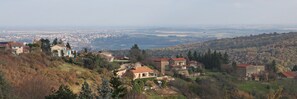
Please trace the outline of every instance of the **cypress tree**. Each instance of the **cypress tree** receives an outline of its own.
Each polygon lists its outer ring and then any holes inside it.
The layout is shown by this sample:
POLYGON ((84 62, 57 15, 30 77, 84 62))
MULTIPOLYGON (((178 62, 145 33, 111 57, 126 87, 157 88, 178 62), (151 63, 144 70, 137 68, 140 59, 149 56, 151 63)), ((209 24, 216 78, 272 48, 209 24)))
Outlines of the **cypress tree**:
POLYGON ((102 99, 110 99, 111 98, 112 90, 110 87, 109 82, 107 79, 103 79, 101 87, 98 88, 98 91, 100 95, 99 97, 102 99))
POLYGON ((4 74, 0 73, 0 99, 9 99, 10 89, 10 87, 3 75, 4 74))
POLYGON ((120 78, 116 76, 116 72, 112 78, 111 78, 110 82, 112 89, 113 87, 112 98, 123 98, 121 97, 125 96, 126 92, 125 93, 126 89, 126 88, 122 86, 123 84, 120 80, 120 78))
POLYGON ((58 44, 58 40, 59 39, 55 38, 52 43, 52 45, 57 45, 58 44))
POLYGON ((193 60, 193 56, 191 51, 189 50, 187 54, 187 56, 189 60, 193 60))
POLYGON ((93 99, 94 98, 90 87, 88 83, 85 81, 82 86, 81 93, 80 91, 79 99, 93 99))
POLYGON ((51 95, 45 97, 45 99, 76 99, 77 97, 77 95, 72 92, 68 86, 62 85, 58 88, 60 89, 51 95))

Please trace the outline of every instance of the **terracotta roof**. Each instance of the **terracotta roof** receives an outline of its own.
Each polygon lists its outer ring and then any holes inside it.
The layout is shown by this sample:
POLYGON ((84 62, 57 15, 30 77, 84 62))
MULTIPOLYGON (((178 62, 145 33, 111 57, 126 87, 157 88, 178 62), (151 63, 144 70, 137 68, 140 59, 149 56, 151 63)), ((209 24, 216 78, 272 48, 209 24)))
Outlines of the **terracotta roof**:
POLYGON ((169 61, 169 58, 158 58, 156 59, 152 59, 155 61, 169 61))
POLYGON ((8 44, 8 42, 0 42, 0 47, 6 47, 8 44))
POLYGON ((237 67, 244 68, 249 67, 247 66, 252 66, 249 64, 238 64, 237 67))
POLYGON ((184 58, 172 58, 172 60, 177 61, 186 61, 186 59, 184 58))
POLYGON ((295 74, 297 73, 290 71, 286 72, 282 72, 283 75, 288 78, 293 78, 297 75, 295 74))
POLYGON ((17 42, 9 42, 9 43, 11 47, 15 46, 19 47, 23 46, 23 43, 17 42))
POLYGON ((135 67, 137 68, 130 70, 134 73, 138 73, 147 72, 155 72, 153 70, 145 66, 141 67, 135 67))
POLYGON ((0 42, 0 44, 8 44, 10 42, 0 42))

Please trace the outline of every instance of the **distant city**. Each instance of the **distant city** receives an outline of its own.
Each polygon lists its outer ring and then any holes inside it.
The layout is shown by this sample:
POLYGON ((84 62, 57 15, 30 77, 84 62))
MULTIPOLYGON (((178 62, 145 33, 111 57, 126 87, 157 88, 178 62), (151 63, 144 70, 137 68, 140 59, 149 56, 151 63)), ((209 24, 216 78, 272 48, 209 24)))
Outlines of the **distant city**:
POLYGON ((216 39, 233 37, 254 35, 264 33, 279 32, 279 33, 295 31, 297 30, 294 26, 284 26, 262 25, 254 25, 246 26, 235 25, 231 26, 210 26, 188 27, 139 27, 135 28, 127 27, 115 28, 117 27, 107 28, 98 28, 94 27, 88 28, 28 28, 0 28, 0 41, 12 41, 27 42, 29 43, 33 41, 31 40, 45 38, 52 40, 56 38, 61 39, 65 42, 69 42, 73 48, 78 50, 86 47, 90 48, 94 50, 114 50, 129 49, 132 45, 136 43, 145 49, 166 47, 189 43, 200 42, 216 39))

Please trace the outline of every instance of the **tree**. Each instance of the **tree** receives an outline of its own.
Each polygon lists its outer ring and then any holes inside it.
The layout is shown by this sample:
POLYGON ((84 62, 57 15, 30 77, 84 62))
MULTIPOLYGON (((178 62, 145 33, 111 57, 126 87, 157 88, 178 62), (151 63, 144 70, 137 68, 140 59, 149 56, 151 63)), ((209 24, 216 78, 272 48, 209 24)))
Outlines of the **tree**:
POLYGON ((10 91, 10 86, 4 77, 2 73, 0 73, 0 99, 9 99, 9 95, 11 90, 10 91))
POLYGON ((58 40, 59 39, 55 38, 52 43, 52 45, 57 45, 58 44, 58 40))
POLYGON ((129 52, 129 55, 130 61, 134 63, 137 62, 143 61, 144 59, 142 54, 143 54, 141 50, 139 48, 137 44, 134 44, 131 48, 129 52))
POLYGON ((187 56, 189 60, 193 60, 193 56, 191 51, 189 50, 187 54, 187 56))
POLYGON ((69 49, 71 49, 71 47, 69 43, 67 41, 66 47, 69 49))
POLYGON ((109 81, 107 79, 103 79, 102 82, 101 88, 100 86, 98 89, 98 91, 100 95, 99 97, 102 99, 110 99, 112 93, 112 89, 110 88, 109 81))
POLYGON ((137 81, 134 81, 132 89, 132 91, 136 93, 140 93, 143 92, 144 88, 144 82, 141 80, 137 81))
POLYGON ((94 98, 90 87, 88 83, 85 81, 82 86, 81 93, 80 91, 79 99, 93 99, 94 98))
POLYGON ((42 39, 44 38, 40 39, 41 43, 41 48, 44 53, 49 54, 51 53, 50 42, 48 39, 42 39))
POLYGON ((58 44, 63 44, 64 43, 62 39, 59 39, 58 44))
POLYGON ((273 72, 276 72, 277 70, 276 65, 276 61, 274 59, 271 63, 271 65, 270 65, 273 72))
POLYGON ((45 97, 45 99, 76 99, 77 97, 77 95, 72 92, 69 87, 65 85, 62 85, 58 88, 60 89, 51 95, 45 97))
POLYGON ((223 56, 223 62, 224 64, 228 64, 229 62, 229 56, 226 51, 223 56))
POLYGON ((235 71, 237 64, 234 60, 232 63, 232 67, 235 71))
POLYGON ((121 82, 119 77, 116 76, 116 73, 113 74, 115 75, 111 78, 110 82, 112 89, 113 87, 112 98, 123 98, 121 97, 125 96, 126 92, 125 93, 126 89, 127 88, 123 87, 123 83, 121 82))
POLYGON ((293 71, 297 71, 297 65, 295 65, 292 70, 293 71))

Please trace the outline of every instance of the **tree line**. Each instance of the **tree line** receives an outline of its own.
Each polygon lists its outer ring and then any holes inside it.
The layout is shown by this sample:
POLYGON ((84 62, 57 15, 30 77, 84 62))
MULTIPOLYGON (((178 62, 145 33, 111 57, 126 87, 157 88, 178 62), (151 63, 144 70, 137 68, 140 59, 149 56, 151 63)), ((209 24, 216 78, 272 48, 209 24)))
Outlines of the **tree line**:
POLYGON ((210 49, 205 53, 199 53, 196 51, 195 50, 193 54, 192 51, 188 51, 187 56, 189 60, 191 60, 203 63, 206 69, 216 70, 220 70, 220 69, 223 63, 224 64, 229 64, 229 55, 225 52, 224 54, 220 53, 222 52, 212 51, 210 49))

